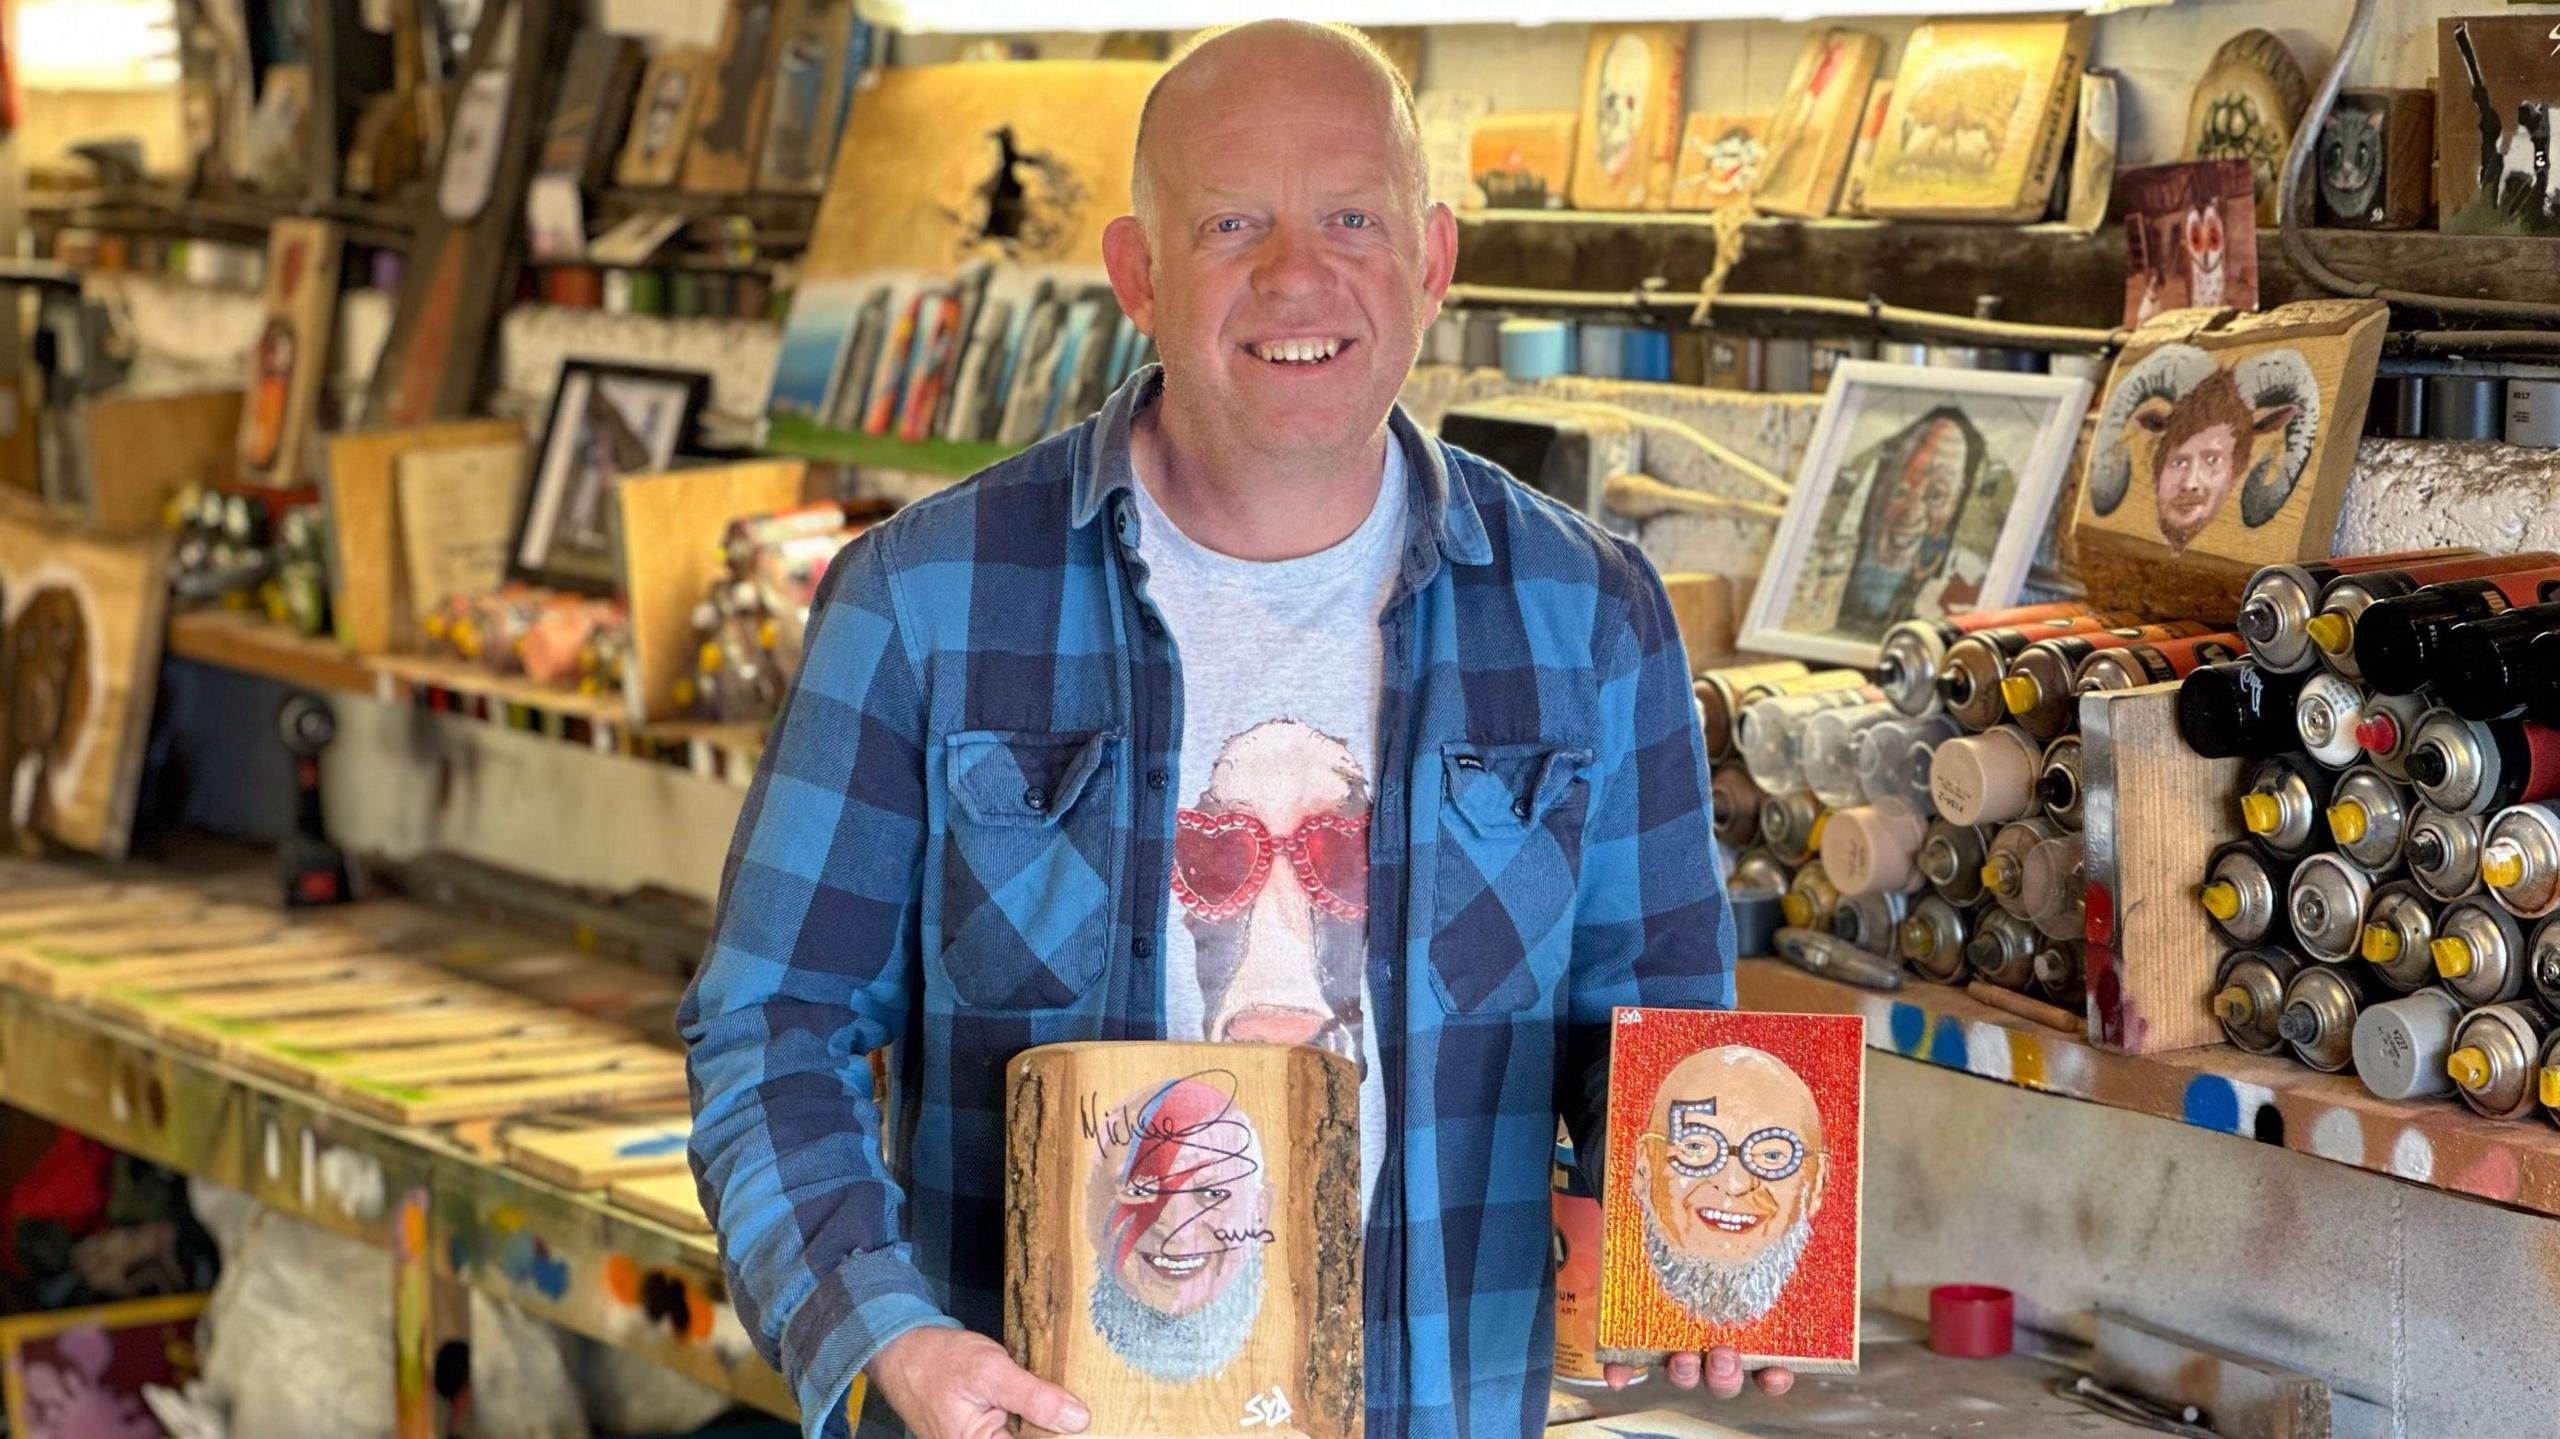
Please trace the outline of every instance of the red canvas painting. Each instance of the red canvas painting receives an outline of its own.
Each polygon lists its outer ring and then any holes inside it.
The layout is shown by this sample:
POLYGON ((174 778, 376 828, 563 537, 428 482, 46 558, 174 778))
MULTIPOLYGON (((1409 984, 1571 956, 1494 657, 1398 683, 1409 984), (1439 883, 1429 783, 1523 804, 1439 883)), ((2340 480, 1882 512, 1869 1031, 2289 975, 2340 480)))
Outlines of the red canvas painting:
POLYGON ((1735 1346, 1749 1365, 1782 1364, 1808 1372, 1853 1372, 1858 1365, 1861 1153, 1865 1051, 1861 1017, 1620 1008, 1615 1014, 1609 1103, 1600 1340, 1606 1350, 1657 1353, 1735 1346))

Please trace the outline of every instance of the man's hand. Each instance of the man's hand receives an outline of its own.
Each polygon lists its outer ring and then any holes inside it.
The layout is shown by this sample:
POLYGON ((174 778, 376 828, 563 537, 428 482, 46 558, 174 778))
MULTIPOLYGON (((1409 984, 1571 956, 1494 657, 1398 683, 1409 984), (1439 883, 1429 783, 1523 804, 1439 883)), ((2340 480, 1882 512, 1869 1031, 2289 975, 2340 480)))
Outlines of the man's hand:
POLYGON ((869 1365, 870 1381, 919 1439, 997 1439, 1009 1433, 1014 1415, 1052 1432, 1077 1433, 1088 1427, 1087 1408, 1064 1389, 1039 1379, 1014 1364, 1002 1346, 971 1331, 941 1327, 913 1329, 882 1348, 869 1365))
MULTIPOLYGON (((1698 1387, 1703 1369, 1707 1387, 1715 1397, 1727 1399, 1739 1396, 1745 1383, 1738 1350, 1721 1346, 1703 1355, 1695 1351, 1669 1355, 1663 1368, 1673 1386, 1687 1390, 1698 1387)), ((1790 1369, 1772 1366, 1755 1371, 1752 1377, 1762 1391, 1773 1396, 1786 1394, 1792 1387, 1795 1377, 1790 1369)), ((1613 1390, 1624 1388, 1638 1374, 1635 1366, 1613 1363, 1605 1366, 1606 1381, 1613 1390)))

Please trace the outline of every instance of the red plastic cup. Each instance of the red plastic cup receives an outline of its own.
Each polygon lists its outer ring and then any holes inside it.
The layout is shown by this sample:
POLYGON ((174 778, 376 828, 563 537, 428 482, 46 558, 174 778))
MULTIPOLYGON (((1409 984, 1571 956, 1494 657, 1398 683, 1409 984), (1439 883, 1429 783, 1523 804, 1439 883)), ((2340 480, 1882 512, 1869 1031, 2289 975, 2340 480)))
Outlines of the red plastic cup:
POLYGON ((1929 1348, 1937 1354, 1961 1358, 1992 1358, 2012 1352, 2014 1336, 2014 1295, 2003 1287, 1970 1284, 1937 1285, 1931 1290, 1929 1348))

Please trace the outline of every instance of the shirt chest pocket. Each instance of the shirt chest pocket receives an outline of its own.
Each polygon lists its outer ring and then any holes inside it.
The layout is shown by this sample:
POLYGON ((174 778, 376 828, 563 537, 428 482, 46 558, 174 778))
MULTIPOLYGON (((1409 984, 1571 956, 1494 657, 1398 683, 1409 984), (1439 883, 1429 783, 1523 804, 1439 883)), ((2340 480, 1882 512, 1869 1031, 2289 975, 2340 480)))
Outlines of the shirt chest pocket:
POLYGON ((1452 1014, 1516 1014, 1544 1004, 1569 962, 1592 754, 1589 749, 1543 743, 1492 745, 1452 741, 1441 746, 1442 810, 1432 865, 1431 983, 1452 1014))
POLYGON ((1100 973, 1106 956, 1119 857, 1116 786, 1120 737, 1116 731, 1057 733, 985 730, 955 733, 947 742, 947 776, 951 798, 942 846, 939 963, 959 1000, 973 1007, 1020 1010, 1062 1007, 1074 1003, 1100 973))

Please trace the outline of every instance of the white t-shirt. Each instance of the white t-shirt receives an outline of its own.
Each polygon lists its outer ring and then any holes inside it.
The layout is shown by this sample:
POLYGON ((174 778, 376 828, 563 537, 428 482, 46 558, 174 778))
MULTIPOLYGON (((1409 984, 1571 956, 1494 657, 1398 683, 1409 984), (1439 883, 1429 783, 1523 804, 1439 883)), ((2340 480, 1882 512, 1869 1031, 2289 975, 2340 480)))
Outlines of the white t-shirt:
POLYGON ((1163 974, 1169 1038, 1300 1043, 1327 1048, 1359 1063, 1363 1214, 1385 1150, 1383 1087, 1367 986, 1367 842, 1378 760, 1377 723, 1383 660, 1379 620, 1397 573, 1407 507, 1405 460, 1390 436, 1378 500, 1358 530, 1324 551, 1287 561, 1251 562, 1211 551, 1181 532, 1140 482, 1136 487, 1147 594, 1171 632, 1181 678, 1182 735, 1174 788, 1178 801, 1172 907, 1163 974))

